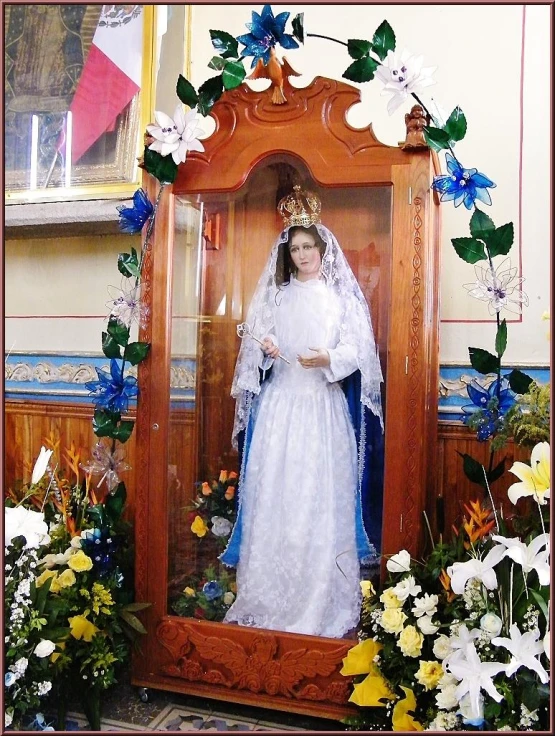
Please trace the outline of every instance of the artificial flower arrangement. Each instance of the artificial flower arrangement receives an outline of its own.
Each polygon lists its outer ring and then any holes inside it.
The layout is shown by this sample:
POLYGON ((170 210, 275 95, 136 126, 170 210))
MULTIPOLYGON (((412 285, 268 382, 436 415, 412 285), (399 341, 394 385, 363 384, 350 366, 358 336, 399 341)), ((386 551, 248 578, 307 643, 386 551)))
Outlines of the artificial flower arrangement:
POLYGON ((549 730, 550 678, 549 674, 550 652, 549 604, 550 580, 549 501, 550 495, 550 447, 546 441, 534 446, 530 465, 516 461, 510 470, 521 479, 510 487, 507 494, 515 510, 510 518, 501 518, 494 508, 478 501, 465 505, 466 514, 460 529, 455 529, 451 543, 437 542, 427 558, 418 562, 405 549, 387 560, 388 580, 380 594, 364 582, 360 641, 346 656, 341 674, 356 677, 350 700, 361 707, 360 714, 348 722, 356 729, 405 731, 426 730, 549 730), (533 500, 531 511, 526 515, 521 508, 524 496, 533 500))
POLYGON ((133 602, 133 555, 130 524, 124 520, 125 486, 121 482, 112 487, 105 472, 101 484, 93 485, 90 463, 81 463, 79 454, 72 446, 65 454, 65 469, 60 468, 59 441, 51 437, 42 448, 33 470, 30 482, 8 491, 5 501, 5 690, 5 727, 14 729, 55 730, 44 721, 44 713, 56 714, 57 730, 64 730, 67 703, 81 701, 92 730, 100 730, 100 695, 115 683, 118 672, 129 657, 131 643, 138 633, 147 633, 135 613, 150 604, 133 602))
POLYGON ((188 577, 182 593, 171 601, 172 610, 180 616, 190 616, 215 621, 221 621, 235 597, 235 571, 226 570, 222 564, 218 563, 217 558, 227 544, 236 519, 236 488, 238 479, 237 472, 222 469, 217 480, 196 483, 196 494, 190 506, 185 509, 192 534, 195 539, 197 568, 205 562, 207 566, 202 574, 194 574, 188 577))

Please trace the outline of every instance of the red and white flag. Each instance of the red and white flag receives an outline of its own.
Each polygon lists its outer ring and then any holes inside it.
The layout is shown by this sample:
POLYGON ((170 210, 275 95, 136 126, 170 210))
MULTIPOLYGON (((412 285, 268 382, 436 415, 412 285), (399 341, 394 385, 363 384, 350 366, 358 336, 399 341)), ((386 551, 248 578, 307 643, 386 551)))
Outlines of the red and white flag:
POLYGON ((71 161, 74 165, 104 132, 113 130, 116 119, 141 88, 143 40, 143 14, 141 5, 104 5, 76 91, 70 107, 71 119, 66 128, 66 144, 71 138, 71 161))

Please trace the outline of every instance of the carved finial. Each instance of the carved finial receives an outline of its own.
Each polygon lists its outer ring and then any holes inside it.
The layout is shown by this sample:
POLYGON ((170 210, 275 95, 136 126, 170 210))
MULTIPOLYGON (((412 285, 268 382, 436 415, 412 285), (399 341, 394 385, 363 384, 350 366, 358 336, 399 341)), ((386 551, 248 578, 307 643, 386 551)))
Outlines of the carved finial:
POLYGON ((430 118, 425 113, 421 105, 417 104, 412 107, 410 113, 405 114, 406 134, 406 140, 398 145, 404 150, 409 149, 423 149, 428 148, 423 132, 423 128, 430 124, 430 118))

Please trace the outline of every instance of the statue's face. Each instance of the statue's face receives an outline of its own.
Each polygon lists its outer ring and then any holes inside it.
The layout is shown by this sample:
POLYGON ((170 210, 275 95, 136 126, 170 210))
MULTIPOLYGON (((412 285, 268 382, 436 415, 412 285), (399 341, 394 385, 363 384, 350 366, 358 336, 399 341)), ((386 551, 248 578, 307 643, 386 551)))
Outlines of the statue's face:
POLYGON ((321 256, 320 251, 312 234, 308 232, 298 231, 292 237, 289 249, 292 260, 297 270, 296 278, 300 281, 304 281, 318 277, 321 265, 321 256))

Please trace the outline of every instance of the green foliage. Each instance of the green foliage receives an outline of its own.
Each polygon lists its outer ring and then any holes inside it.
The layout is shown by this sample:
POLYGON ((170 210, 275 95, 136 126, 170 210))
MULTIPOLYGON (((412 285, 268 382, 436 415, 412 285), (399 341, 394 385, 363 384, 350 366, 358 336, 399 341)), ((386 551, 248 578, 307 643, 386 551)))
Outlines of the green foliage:
POLYGON ((365 56, 354 61, 345 71, 342 75, 342 77, 355 82, 366 82, 372 80, 375 72, 378 67, 378 62, 368 56, 365 56))
POLYGON ((171 156, 162 156, 157 152, 145 146, 143 160, 144 169, 162 183, 173 183, 176 179, 178 168, 176 164, 171 156))
POLYGON ((198 96, 193 86, 183 75, 179 74, 176 89, 176 94, 182 103, 192 108, 196 106, 198 102, 198 96))
POLYGON ((221 74, 206 80, 199 88, 198 112, 204 116, 208 115, 216 101, 221 97, 224 88, 221 74))
POLYGON ((469 347, 469 356, 472 367, 480 373, 485 374, 497 372, 500 367, 500 362, 499 357, 481 348, 469 347))
POLYGON ((210 30, 209 32, 214 48, 222 58, 226 59, 231 57, 238 58, 238 43, 236 39, 228 33, 224 31, 220 31, 210 30))
POLYGON ((304 13, 299 13, 293 18, 292 23, 292 34, 295 39, 299 41, 299 43, 304 44, 304 13))
MULTIPOLYGON (((118 270, 126 277, 140 277, 139 261, 137 251, 133 248, 131 248, 131 253, 122 253, 118 255, 118 270)), ((154 151, 150 151, 150 153, 155 153, 154 151)))
POLYGON ((527 391, 517 398, 515 406, 510 409, 506 417, 506 430, 505 437, 513 437, 517 444, 531 447, 540 442, 549 442, 550 438, 550 384, 541 385, 532 380, 528 383, 527 391))
POLYGON ((458 256, 464 261, 471 264, 477 263, 478 261, 483 260, 487 257, 484 245, 482 242, 474 238, 462 237, 450 239, 458 256))

